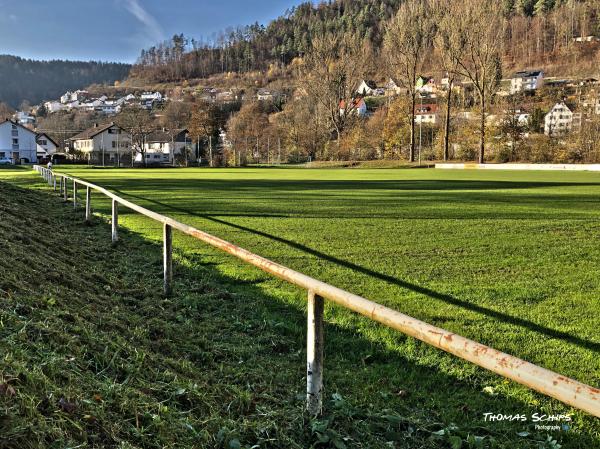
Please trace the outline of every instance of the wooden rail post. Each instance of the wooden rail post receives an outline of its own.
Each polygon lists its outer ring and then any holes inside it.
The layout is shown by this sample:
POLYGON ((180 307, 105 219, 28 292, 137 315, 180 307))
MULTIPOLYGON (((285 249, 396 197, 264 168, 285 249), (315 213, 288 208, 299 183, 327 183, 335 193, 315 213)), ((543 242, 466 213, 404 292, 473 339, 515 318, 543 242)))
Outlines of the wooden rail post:
POLYGON ((311 415, 315 416, 320 414, 322 410, 323 369, 324 335, 324 326, 323 322, 324 308, 324 299, 312 291, 308 291, 307 337, 307 410, 311 415))
POLYGON ((112 201, 112 243, 115 244, 118 242, 118 203, 114 198, 112 201))
POLYGON ((171 293, 172 285, 172 226, 166 223, 165 222, 163 229, 163 264, 164 268, 163 273, 164 274, 163 287, 164 295, 168 297, 171 293))
POLYGON ((85 219, 86 223, 90 223, 91 221, 91 188, 88 186, 86 186, 86 198, 85 215, 85 219))
POLYGON ((64 179, 63 186, 63 201, 66 202, 68 201, 68 187, 67 180, 63 178, 64 179))
POLYGON ((57 190, 57 184, 56 175, 53 174, 52 176, 53 178, 53 191, 56 192, 57 190))
POLYGON ((74 178, 73 181, 73 207, 76 208, 77 206, 77 184, 74 178))

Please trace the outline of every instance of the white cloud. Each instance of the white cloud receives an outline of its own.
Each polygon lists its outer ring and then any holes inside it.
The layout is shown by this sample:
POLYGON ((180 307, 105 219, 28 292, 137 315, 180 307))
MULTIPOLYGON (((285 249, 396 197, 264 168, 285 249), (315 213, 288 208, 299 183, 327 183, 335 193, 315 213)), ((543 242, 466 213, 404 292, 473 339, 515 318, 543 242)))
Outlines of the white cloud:
POLYGON ((145 28, 147 37, 154 43, 165 40, 165 35, 163 29, 155 18, 140 4, 140 0, 123 0, 123 5, 145 28))

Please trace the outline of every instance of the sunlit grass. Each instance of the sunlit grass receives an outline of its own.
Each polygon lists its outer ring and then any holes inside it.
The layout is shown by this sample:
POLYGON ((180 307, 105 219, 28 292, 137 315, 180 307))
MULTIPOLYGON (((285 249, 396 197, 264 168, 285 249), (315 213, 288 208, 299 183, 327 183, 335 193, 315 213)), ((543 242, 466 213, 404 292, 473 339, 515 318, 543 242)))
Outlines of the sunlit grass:
MULTIPOLYGON (((273 260, 416 317, 592 385, 600 385, 598 271, 600 264, 599 175, 589 173, 499 172, 414 170, 272 169, 187 169, 115 170, 56 167, 116 191, 134 202, 212 233, 273 260)), ((326 336, 326 389, 339 392, 359 407, 369 408, 368 404, 385 403, 393 410, 421 410, 434 421, 455 425, 473 435, 502 429, 510 448, 537 444, 515 435, 528 427, 520 422, 496 426, 483 422, 483 413, 563 412, 570 409, 450 356, 342 310, 328 308, 327 321, 336 328, 326 336)), ((180 300, 197 302, 182 275, 204 265, 229 281, 227 287, 301 311, 304 306, 304 294, 194 240, 176 234, 175 241, 180 300)), ((597 421, 577 412, 575 430, 555 435, 567 447, 589 447, 600 432, 597 421)), ((160 241, 161 226, 123 209, 120 224, 145 239, 160 241)), ((94 211, 109 216, 108 202, 94 195, 94 211)), ((295 318, 294 332, 298 351, 302 350, 302 324, 295 318)), ((160 279, 160 267, 151 272, 158 286, 160 279)), ((301 391, 301 378, 296 378, 292 391, 301 391)))

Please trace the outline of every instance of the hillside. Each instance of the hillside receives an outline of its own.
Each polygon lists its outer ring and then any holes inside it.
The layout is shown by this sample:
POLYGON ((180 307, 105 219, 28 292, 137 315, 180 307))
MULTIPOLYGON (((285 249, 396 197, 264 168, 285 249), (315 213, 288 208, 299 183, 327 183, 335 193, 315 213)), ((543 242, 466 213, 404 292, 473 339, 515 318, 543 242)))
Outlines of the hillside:
MULTIPOLYGON (((177 81, 199 78, 206 78, 219 73, 245 73, 270 70, 275 66, 286 66, 309 51, 315 38, 325 33, 362 38, 370 44, 376 60, 380 53, 387 21, 398 11, 401 0, 338 0, 318 3, 306 2, 286 11, 278 18, 265 25, 257 23, 224 31, 208 43, 179 34, 170 39, 142 51, 137 64, 132 69, 131 77, 135 80, 145 80, 151 83, 177 81)), ((525 67, 539 67, 556 76, 596 74, 597 70, 598 45, 578 45, 575 40, 581 36, 598 36, 600 32, 599 13, 600 7, 595 0, 574 1, 570 2, 550 0, 506 0, 501 3, 505 24, 503 62, 506 70, 521 69, 525 67)), ((370 71, 375 78, 390 76, 377 68, 386 67, 386 60, 373 62, 370 71)), ((438 69, 437 56, 433 54, 427 57, 430 70, 438 69)))
POLYGON ((112 84, 117 80, 124 79, 128 75, 130 68, 128 64, 114 63, 52 60, 53 61, 37 61, 9 55, 0 55, 0 101, 8 104, 16 109, 24 100, 32 104, 38 104, 45 100, 58 98, 66 91, 79 89, 97 83, 105 83, 112 84))

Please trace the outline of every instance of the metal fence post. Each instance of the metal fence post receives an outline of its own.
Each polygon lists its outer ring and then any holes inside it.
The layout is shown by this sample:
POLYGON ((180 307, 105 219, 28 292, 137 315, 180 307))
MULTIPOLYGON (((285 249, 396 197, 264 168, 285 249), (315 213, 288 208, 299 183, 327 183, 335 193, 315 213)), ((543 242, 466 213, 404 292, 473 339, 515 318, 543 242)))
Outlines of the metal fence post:
POLYGON ((112 244, 117 243, 118 239, 118 203, 114 198, 112 201, 112 244))
POLYGON ((323 370, 324 328, 323 320, 324 310, 324 299, 313 292, 309 290, 308 295, 307 334, 307 402, 306 407, 308 412, 312 415, 319 415, 322 410, 323 370))
POLYGON ((77 206, 77 184, 74 178, 73 181, 73 207, 76 208, 77 206))
POLYGON ((163 229, 163 274, 164 274, 163 287, 164 295, 168 297, 171 293, 172 285, 172 228, 169 224, 165 223, 163 229))
POLYGON ((86 197, 85 216, 85 220, 88 224, 91 220, 91 189, 88 185, 86 188, 86 197))

